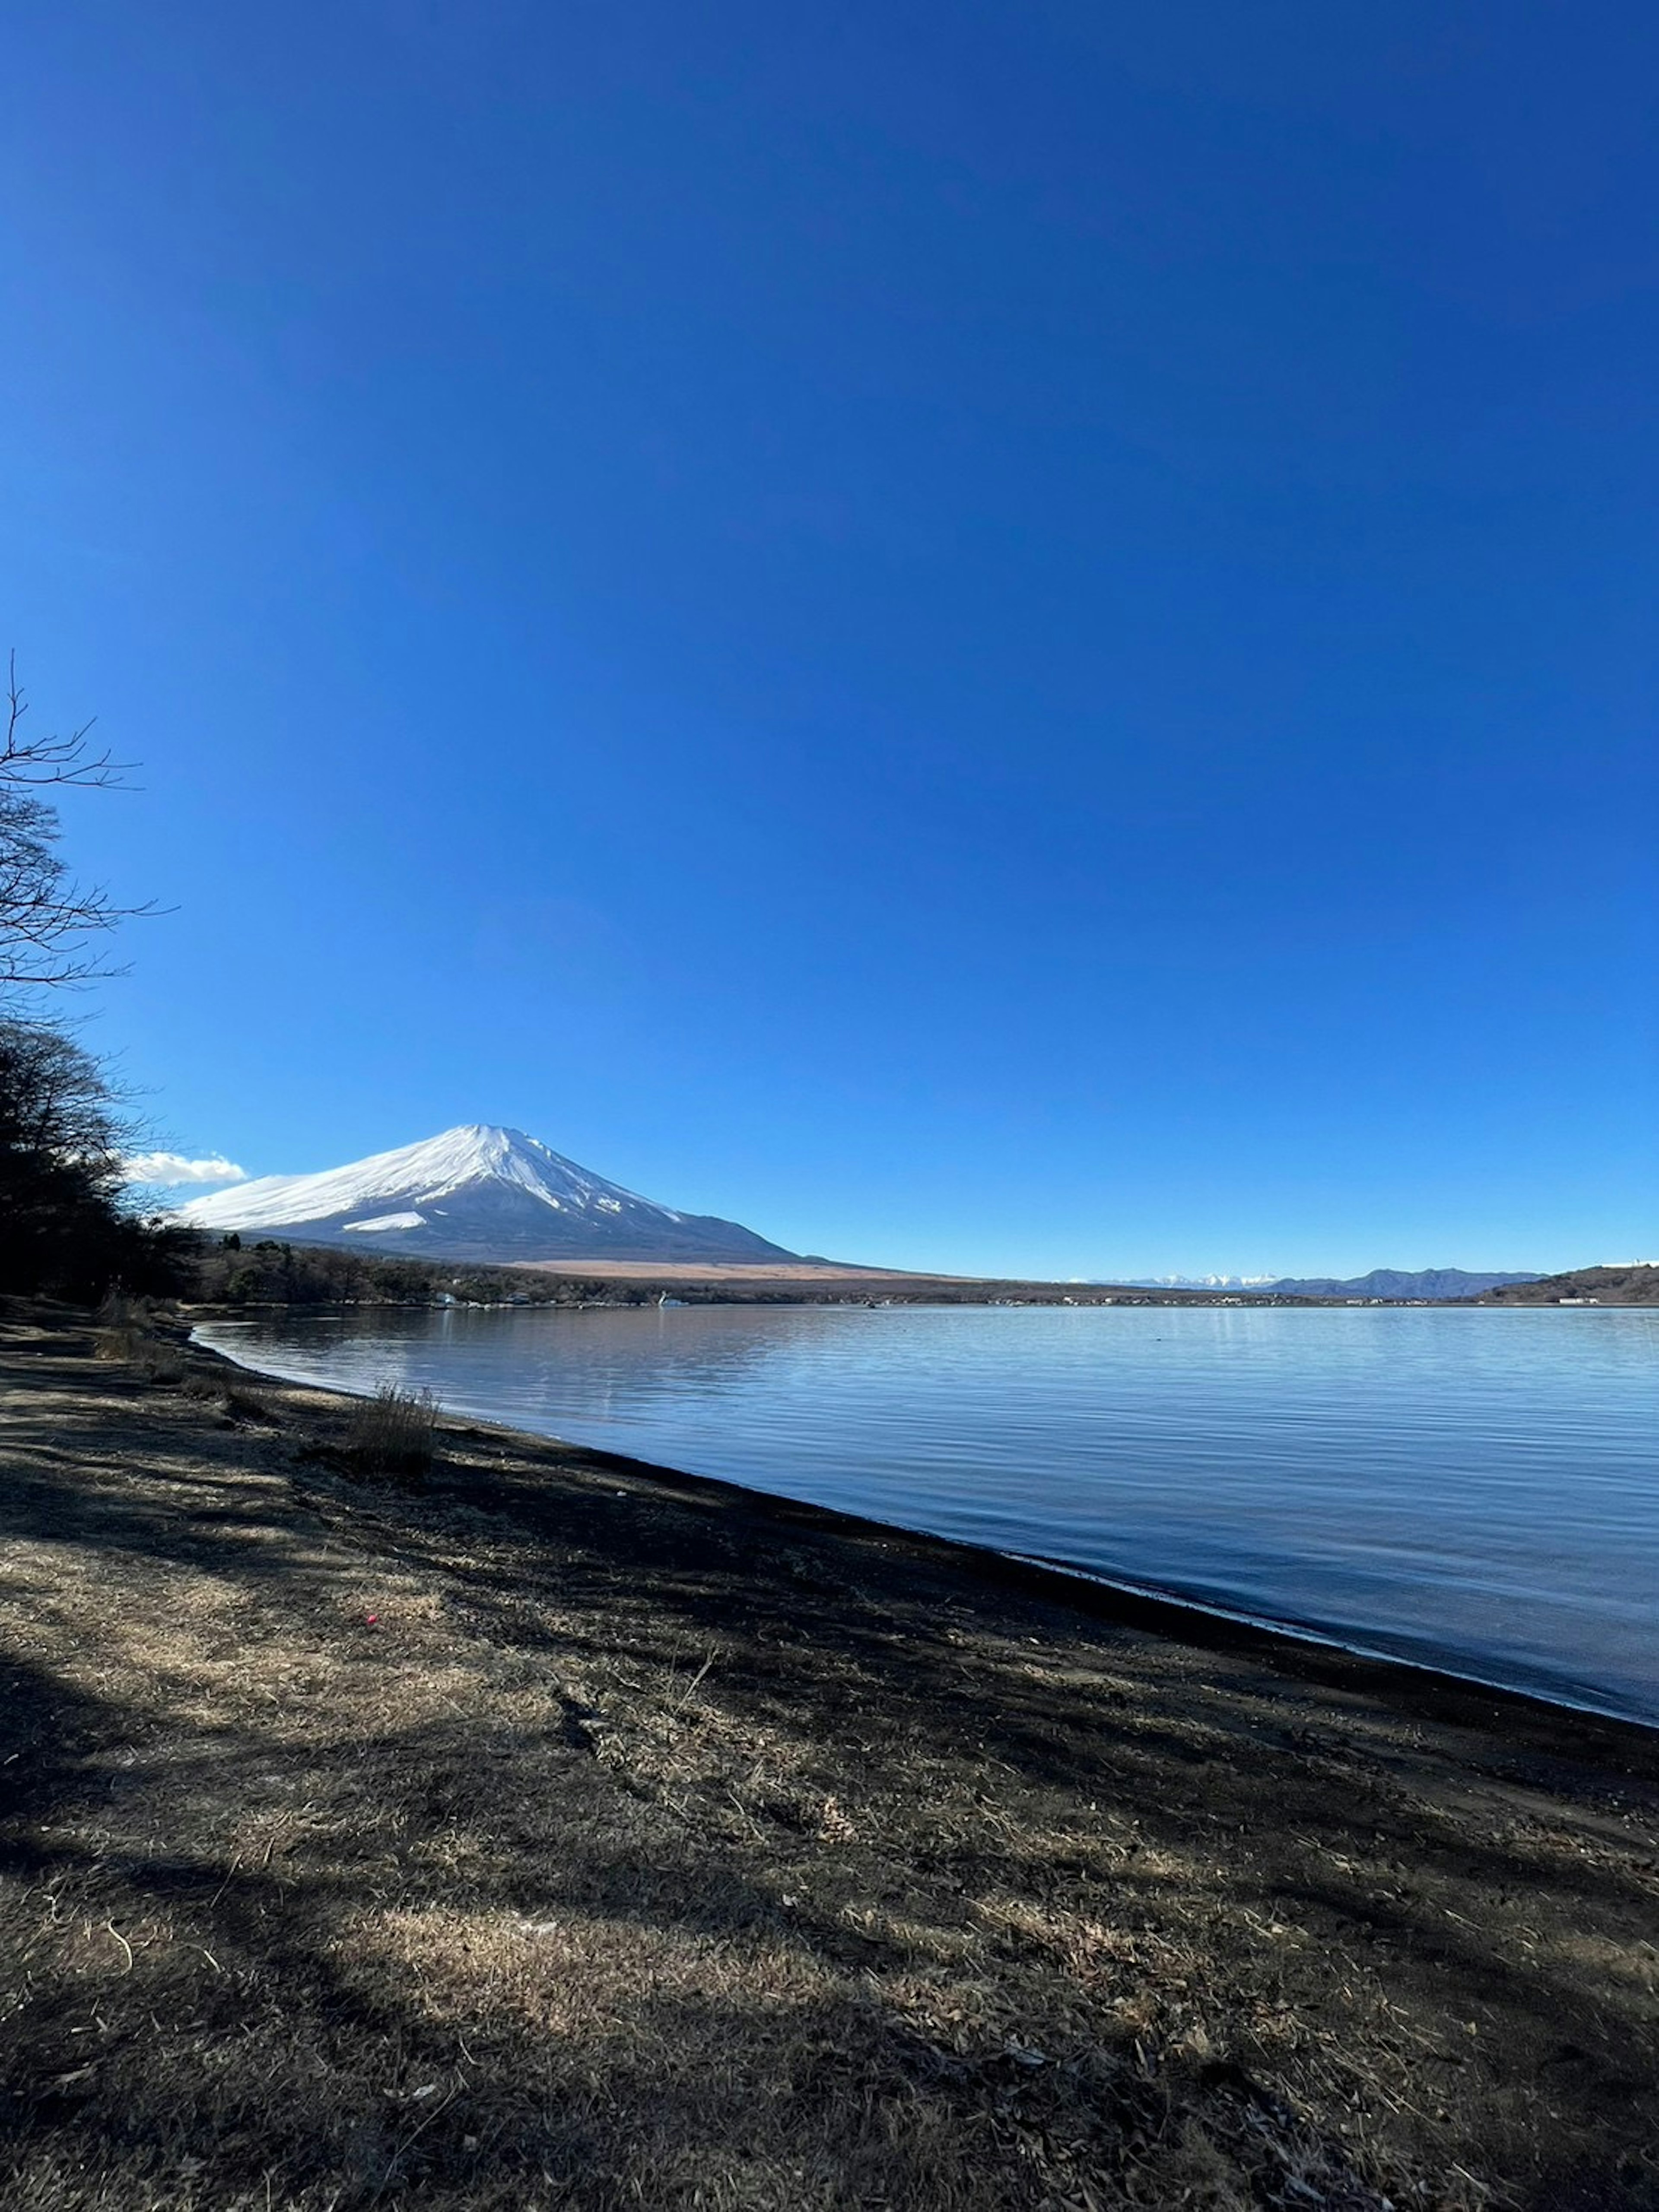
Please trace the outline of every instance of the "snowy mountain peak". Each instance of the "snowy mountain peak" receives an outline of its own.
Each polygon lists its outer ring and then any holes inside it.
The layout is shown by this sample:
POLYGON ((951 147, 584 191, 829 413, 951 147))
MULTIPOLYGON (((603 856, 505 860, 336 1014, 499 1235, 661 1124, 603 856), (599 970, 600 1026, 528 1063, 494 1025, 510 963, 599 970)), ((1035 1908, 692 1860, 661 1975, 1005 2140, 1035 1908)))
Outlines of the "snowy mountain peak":
POLYGON ((474 1259, 591 1257, 784 1260, 793 1256, 738 1224, 713 1217, 689 1216, 657 1204, 582 1167, 525 1132, 497 1125, 471 1124, 318 1175, 266 1176, 195 1200, 180 1209, 180 1218, 206 1231, 283 1231, 298 1241, 342 1242, 418 1254, 447 1253, 474 1259))

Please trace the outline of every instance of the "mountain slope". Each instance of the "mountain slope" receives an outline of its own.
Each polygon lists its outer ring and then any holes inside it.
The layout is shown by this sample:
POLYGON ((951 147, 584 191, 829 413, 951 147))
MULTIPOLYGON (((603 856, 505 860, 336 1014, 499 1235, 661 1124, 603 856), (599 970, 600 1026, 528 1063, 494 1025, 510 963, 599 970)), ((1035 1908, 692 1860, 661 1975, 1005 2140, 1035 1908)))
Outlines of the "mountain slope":
POLYGON ((467 1124, 428 1140, 319 1174, 266 1177, 196 1199, 179 1209, 179 1218, 203 1230, 283 1236, 292 1240, 478 1261, 584 1259, 788 1261, 799 1257, 730 1220, 677 1212, 605 1180, 518 1130, 467 1124))
POLYGON ((1659 1261, 1635 1261, 1603 1264, 1496 1288, 1482 1298, 1483 1304, 1543 1305, 1565 1302, 1585 1302, 1609 1305, 1659 1305, 1659 1261))
POLYGON ((1437 1300, 1473 1298, 1501 1285, 1525 1284, 1539 1279, 1526 1273, 1474 1272, 1449 1268, 1408 1272, 1381 1268, 1355 1279, 1283 1279, 1255 1286, 1270 1294, 1316 1297, 1356 1297, 1389 1299, 1429 1298, 1437 1300))

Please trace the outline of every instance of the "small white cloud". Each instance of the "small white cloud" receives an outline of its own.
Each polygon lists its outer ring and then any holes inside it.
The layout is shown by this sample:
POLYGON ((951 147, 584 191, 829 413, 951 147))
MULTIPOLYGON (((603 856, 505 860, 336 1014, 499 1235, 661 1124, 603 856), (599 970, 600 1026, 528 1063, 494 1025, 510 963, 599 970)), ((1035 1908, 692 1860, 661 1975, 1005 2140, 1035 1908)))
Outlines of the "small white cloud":
POLYGON ((123 1163, 124 1179, 131 1182, 160 1186, 236 1183, 247 1180, 246 1170, 221 1157, 191 1159, 173 1152, 158 1151, 128 1157, 123 1163))

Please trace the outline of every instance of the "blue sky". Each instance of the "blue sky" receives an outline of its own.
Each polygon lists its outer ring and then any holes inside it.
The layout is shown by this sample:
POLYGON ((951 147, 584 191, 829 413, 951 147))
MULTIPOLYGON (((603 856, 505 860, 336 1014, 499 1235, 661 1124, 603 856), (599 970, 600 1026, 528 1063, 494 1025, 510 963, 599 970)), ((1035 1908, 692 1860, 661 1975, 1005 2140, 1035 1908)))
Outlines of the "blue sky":
POLYGON ((1659 1243, 1655 498, 1659 460, 1659 14, 1642 4, 1036 0, 684 7, 298 0, 279 11, 58 0, 9 23, 0 611, 42 721, 97 717, 143 787, 68 809, 72 853, 122 895, 174 909, 126 933, 132 971, 83 1009, 172 1145, 270 1171, 318 1168, 473 1120, 511 1121, 652 1196, 737 1217, 796 1247, 901 1264, 1077 1274, 1576 1264, 1659 1243))

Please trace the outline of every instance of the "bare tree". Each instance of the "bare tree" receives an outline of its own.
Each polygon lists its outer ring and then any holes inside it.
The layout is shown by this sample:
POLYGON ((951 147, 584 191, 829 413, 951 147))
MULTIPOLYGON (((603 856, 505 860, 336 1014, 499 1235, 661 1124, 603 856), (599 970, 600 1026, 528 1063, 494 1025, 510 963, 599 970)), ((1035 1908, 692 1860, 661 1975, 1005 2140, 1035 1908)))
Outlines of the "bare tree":
POLYGON ((76 881, 58 851, 59 825, 57 808, 46 793, 63 788, 108 788, 118 784, 125 767, 91 745, 89 722, 67 737, 33 735, 24 727, 29 702, 17 683, 14 654, 9 664, 3 739, 0 741, 0 994, 33 986, 63 986, 114 972, 99 958, 98 942, 125 918, 153 908, 117 908, 104 888, 76 881))

